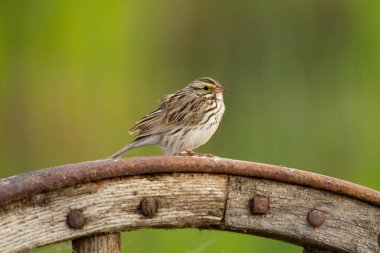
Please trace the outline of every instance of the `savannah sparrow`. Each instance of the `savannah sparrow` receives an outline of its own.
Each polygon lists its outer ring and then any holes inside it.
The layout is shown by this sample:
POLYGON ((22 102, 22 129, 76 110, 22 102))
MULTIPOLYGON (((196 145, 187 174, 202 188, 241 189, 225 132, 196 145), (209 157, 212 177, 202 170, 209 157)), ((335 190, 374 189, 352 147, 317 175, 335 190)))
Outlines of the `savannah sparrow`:
POLYGON ((128 133, 137 135, 131 143, 114 154, 109 158, 115 158, 119 156, 130 149, 148 145, 157 145, 161 147, 165 154, 170 155, 181 154, 181 151, 185 151, 189 155, 197 154, 191 151, 206 143, 216 131, 224 113, 225 109, 223 101, 223 93, 225 89, 219 82, 209 77, 203 77, 195 80, 186 86, 185 88, 163 97, 157 110, 143 117, 128 133))

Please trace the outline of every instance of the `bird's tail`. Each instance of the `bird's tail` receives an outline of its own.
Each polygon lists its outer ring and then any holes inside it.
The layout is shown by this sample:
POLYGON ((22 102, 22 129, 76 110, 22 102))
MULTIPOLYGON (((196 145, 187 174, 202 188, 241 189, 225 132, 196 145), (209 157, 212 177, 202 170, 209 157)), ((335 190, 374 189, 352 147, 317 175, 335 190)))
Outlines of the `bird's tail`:
POLYGON ((132 143, 124 147, 112 155, 113 156, 108 157, 108 159, 112 159, 116 158, 129 150, 135 147, 135 143, 132 143))
POLYGON ((108 159, 112 159, 117 158, 117 157, 131 149, 143 146, 150 145, 156 145, 158 140, 158 135, 153 135, 149 136, 146 136, 134 138, 136 139, 130 144, 121 149, 108 158, 108 159))

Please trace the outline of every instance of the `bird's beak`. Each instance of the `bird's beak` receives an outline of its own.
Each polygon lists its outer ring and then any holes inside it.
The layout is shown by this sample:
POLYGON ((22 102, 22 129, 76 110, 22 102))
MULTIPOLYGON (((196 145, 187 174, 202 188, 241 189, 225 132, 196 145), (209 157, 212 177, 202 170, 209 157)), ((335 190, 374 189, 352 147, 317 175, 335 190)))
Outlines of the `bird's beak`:
POLYGON ((227 90, 226 88, 220 85, 219 85, 215 88, 215 92, 218 93, 222 93, 227 90))

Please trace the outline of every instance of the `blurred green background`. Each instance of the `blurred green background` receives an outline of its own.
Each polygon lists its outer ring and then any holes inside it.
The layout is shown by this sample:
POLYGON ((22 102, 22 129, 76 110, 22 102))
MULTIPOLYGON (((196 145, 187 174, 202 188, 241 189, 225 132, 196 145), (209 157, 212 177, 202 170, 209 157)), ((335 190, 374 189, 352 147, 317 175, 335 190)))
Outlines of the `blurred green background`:
MULTIPOLYGON (((156 107, 161 96, 182 88, 193 79, 202 76, 211 76, 225 84, 229 90, 225 98, 227 110, 221 125, 212 140, 199 150, 225 157, 289 166, 341 178, 379 190, 380 140, 380 0, 287 0, 187 1, 181 0, 133 1, 114 0, 102 1, 66 0, 1 0, 0 5, 0 148, 1 165, 0 178, 28 171, 56 165, 105 158, 130 141, 127 131, 139 118, 156 107)), ((133 252, 300 252, 301 248, 267 239, 225 232, 186 230, 142 230, 123 234, 123 250, 133 252)), ((65 243, 36 250, 32 252, 70 252, 70 243, 65 243)), ((149 147, 129 151, 126 156, 160 154, 159 148, 149 147)))

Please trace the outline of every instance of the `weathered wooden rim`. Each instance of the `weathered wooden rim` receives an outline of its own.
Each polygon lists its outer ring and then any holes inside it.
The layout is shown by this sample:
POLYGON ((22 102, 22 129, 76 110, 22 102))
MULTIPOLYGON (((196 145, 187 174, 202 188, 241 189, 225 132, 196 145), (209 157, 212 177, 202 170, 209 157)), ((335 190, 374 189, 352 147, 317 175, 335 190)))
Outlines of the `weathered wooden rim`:
POLYGON ((137 175, 141 175, 157 173, 171 173, 175 172, 196 173, 207 173, 224 174, 259 178, 311 187, 343 195, 360 200, 380 207, 380 192, 375 190, 342 180, 310 172, 285 167, 253 162, 241 161, 216 157, 212 158, 194 157, 158 156, 152 156, 150 157, 134 157, 114 160, 110 159, 78 163, 53 167, 22 174, 0 180, 0 204, 4 205, 10 202, 31 196, 38 193, 51 191, 66 187, 109 178, 137 175))

